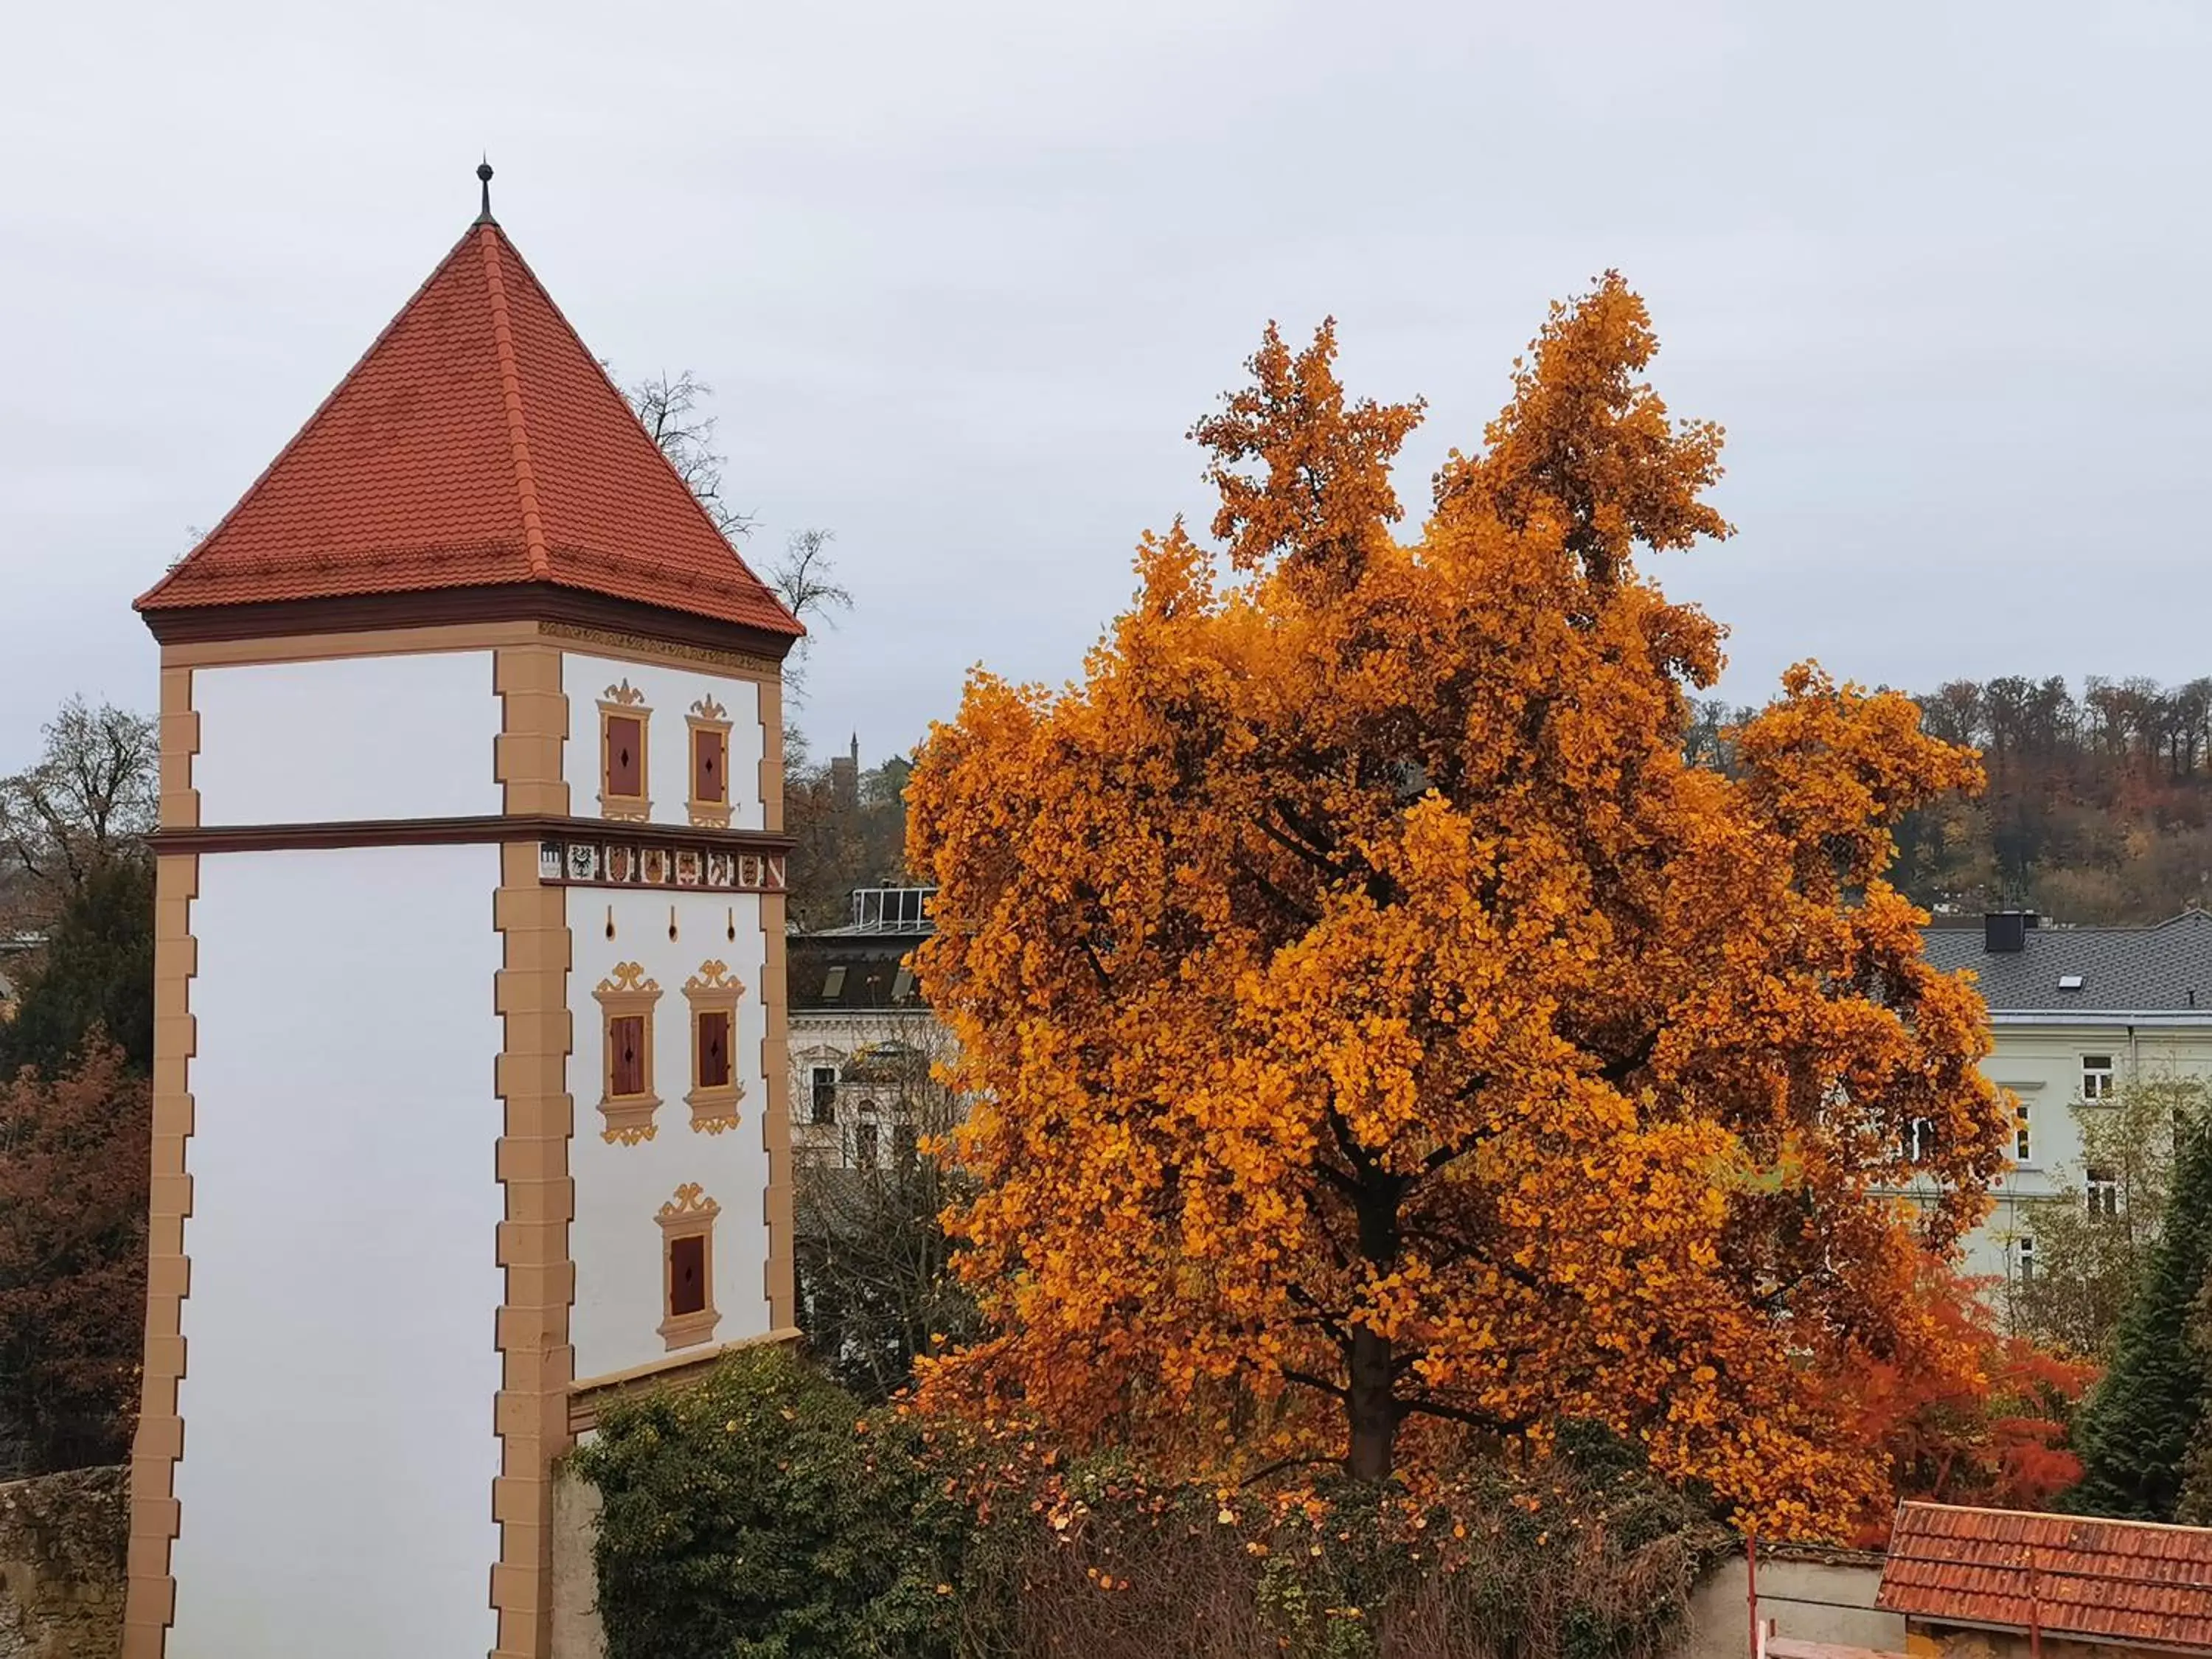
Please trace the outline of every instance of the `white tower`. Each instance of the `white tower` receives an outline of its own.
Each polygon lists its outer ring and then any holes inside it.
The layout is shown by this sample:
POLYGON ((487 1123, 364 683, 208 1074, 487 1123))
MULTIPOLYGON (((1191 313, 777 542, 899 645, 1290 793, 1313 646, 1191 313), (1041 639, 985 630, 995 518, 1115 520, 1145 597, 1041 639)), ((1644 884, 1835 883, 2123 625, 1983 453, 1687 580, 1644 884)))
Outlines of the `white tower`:
POLYGON ((138 605, 162 650, 152 1252, 143 1411, 135 1452, 126 1654, 131 1659, 369 1659, 482 1652, 543 1659, 550 1643, 550 1466, 611 1390, 793 1334, 784 1000, 780 663, 800 628, 716 532, 489 214, 485 211, 228 518, 138 605))

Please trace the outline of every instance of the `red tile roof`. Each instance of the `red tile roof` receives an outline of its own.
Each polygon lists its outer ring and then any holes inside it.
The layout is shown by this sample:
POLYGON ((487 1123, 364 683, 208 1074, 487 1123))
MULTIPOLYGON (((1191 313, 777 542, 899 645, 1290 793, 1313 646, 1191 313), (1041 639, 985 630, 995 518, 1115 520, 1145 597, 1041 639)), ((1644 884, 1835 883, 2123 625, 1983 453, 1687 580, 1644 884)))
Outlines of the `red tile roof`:
POLYGON ((1899 1508, 1877 1601, 1881 1607, 1927 1621, 2028 1629, 2033 1621, 2045 1632, 2100 1641, 2212 1651, 2212 1529, 1907 1502, 1899 1508))
POLYGON ((718 532, 501 230, 487 220, 472 227, 229 514, 187 557, 137 602, 142 611, 544 582, 791 636, 804 630, 718 532))

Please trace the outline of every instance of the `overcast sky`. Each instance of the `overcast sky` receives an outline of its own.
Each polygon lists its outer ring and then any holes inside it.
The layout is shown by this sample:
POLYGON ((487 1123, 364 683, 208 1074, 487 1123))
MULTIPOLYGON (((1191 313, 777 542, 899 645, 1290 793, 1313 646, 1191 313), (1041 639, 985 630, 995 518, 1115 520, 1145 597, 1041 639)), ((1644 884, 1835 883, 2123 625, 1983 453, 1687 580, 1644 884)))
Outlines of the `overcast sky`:
POLYGON ((1431 403, 1400 476, 1415 518, 1444 448, 1475 443, 1547 302, 1615 265, 1648 297, 1664 347, 1655 375, 1674 409, 1726 424, 1732 543, 1665 559, 1661 577, 1733 627, 1729 693, 1757 699, 1795 658, 1910 687, 2000 672, 2206 674, 2212 317, 2205 100, 2212 9, 2203 4, 1275 4, 1250 0, 922 5, 275 4, 116 3, 12 10, 0 137, 0 769, 29 758, 44 714, 70 691, 152 707, 155 651, 129 603, 229 507, 473 216, 478 150, 489 149, 500 219, 591 345, 628 375, 690 367, 715 386, 735 502, 757 514, 757 553, 800 526, 829 526, 858 608, 817 647, 803 717, 818 747, 856 730, 871 761, 914 741, 979 659, 1014 676, 1063 679, 1128 593, 1137 533, 1209 507, 1186 428, 1233 380, 1269 317, 1299 335, 1334 312, 1355 390, 1431 403))

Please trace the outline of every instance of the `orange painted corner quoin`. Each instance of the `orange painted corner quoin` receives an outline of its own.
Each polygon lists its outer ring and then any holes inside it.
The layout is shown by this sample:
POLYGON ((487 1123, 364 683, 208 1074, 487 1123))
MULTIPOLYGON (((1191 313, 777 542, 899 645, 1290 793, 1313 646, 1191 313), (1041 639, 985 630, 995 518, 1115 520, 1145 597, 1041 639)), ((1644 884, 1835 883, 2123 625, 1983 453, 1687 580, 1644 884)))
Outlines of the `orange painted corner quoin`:
MULTIPOLYGON (((125 1659, 159 1659, 175 1600, 169 1553, 180 1528, 173 1480, 184 1442, 178 1391, 186 1367, 181 1310, 191 1280, 184 1227, 192 1206, 185 1150, 194 1120, 187 1066, 198 1043, 189 997, 198 961, 190 908, 198 892, 198 859, 191 854, 168 854, 156 862, 155 998, 156 1052, 153 1079, 147 1316, 140 1418, 131 1462, 131 1508, 126 1565, 125 1659)), ((160 678, 160 823, 166 827, 187 829, 198 822, 198 798, 191 780, 200 738, 189 669, 163 668, 160 678)))
MULTIPOLYGON (((502 1029, 492 1075, 503 1115, 493 1168, 503 1196, 493 1251, 504 1283, 491 1334, 501 1373, 486 1422, 500 1450, 488 1503, 500 1540, 486 1589, 499 1659, 545 1659, 550 1643, 551 1465, 592 1414, 574 1377, 570 1055, 568 898, 540 866, 542 827, 570 817, 562 650, 679 664, 755 684, 760 694, 764 835, 694 822, 670 833, 771 853, 781 837, 780 660, 803 629, 719 536, 506 237, 488 218, 472 228, 222 523, 137 604, 162 647, 155 1091, 147 1359, 133 1472, 125 1659, 163 1659, 178 1604, 171 1546, 189 1524, 177 1500, 191 1212, 196 900, 204 859, 274 850, 287 826, 204 826, 192 774, 201 738, 192 679, 200 669, 465 649, 489 651, 501 711, 491 763, 502 793, 501 835, 462 825, 416 839, 489 841, 500 848, 490 918, 501 952, 489 994, 502 1029)), ((788 1139, 778 1133, 785 1079, 767 1070, 769 1332, 668 1358, 673 1370, 733 1347, 795 1337, 790 1268, 788 1139)), ((781 996, 782 900, 761 897, 764 995, 781 996)), ((382 844, 356 826, 304 826, 331 835, 301 846, 382 844)), ((763 1059, 783 1042, 780 1006, 770 1006, 763 1059)))
MULTIPOLYGON (((494 1075, 504 1118, 494 1163, 504 1198, 496 1253, 506 1289, 494 1328, 502 1372, 492 1422, 501 1448, 490 1504, 501 1540, 489 1588, 497 1621, 497 1655, 542 1659, 551 1649, 552 1462, 570 1446, 567 1402, 574 1370, 569 1325, 576 1282, 568 1230, 575 1210, 568 1153, 575 1117, 567 1076, 574 1036, 567 995, 572 950, 564 891, 541 881, 537 840, 521 837, 503 844, 493 920, 502 940, 494 1001, 503 1030, 494 1075)), ((505 647, 495 653, 494 681, 502 709, 495 770, 509 812, 567 808, 562 760, 569 723, 558 648, 536 645, 505 647)))

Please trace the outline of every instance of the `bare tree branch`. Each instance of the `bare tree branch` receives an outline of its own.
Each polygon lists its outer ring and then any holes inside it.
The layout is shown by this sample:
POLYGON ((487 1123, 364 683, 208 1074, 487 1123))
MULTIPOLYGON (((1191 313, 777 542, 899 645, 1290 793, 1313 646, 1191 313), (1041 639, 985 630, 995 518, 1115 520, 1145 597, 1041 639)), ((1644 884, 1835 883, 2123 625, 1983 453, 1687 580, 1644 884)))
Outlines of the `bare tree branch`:
POLYGON ((665 372, 629 386, 624 392, 641 422, 724 538, 734 541, 749 532, 756 521, 753 516, 731 507, 723 495, 726 459, 714 446, 718 417, 706 411, 707 402, 713 397, 713 388, 686 368, 672 379, 665 372))

